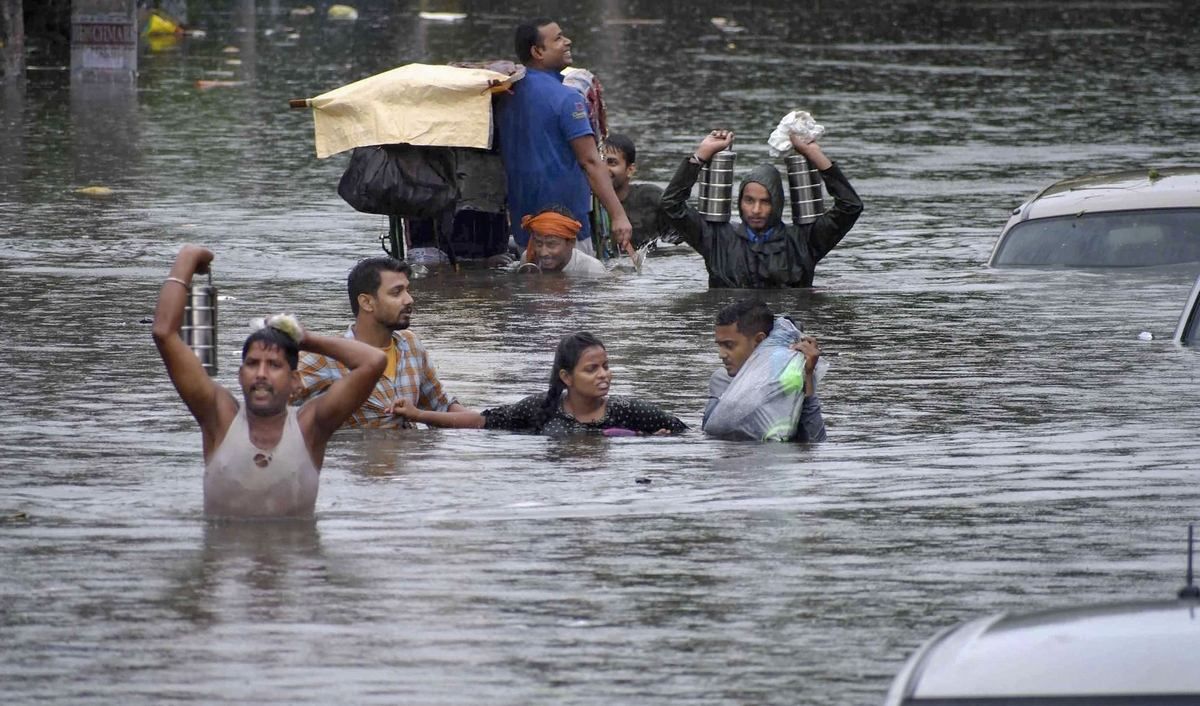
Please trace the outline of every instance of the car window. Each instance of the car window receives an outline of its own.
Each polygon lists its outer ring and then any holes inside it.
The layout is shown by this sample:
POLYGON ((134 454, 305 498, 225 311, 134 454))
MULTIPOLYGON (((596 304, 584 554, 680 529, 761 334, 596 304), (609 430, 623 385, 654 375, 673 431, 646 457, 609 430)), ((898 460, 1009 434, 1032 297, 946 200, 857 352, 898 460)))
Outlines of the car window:
POLYGON ((1200 344, 1200 298, 1192 303, 1190 311, 1187 312, 1187 316, 1182 330, 1179 335, 1180 339, 1179 342, 1186 345, 1195 345, 1200 344))
POLYGON ((1011 229, 1001 243, 992 261, 993 266, 1135 267, 1157 266, 1200 261, 1200 209, 1156 209, 1151 210, 1090 213, 1032 220, 1019 223, 1011 229))

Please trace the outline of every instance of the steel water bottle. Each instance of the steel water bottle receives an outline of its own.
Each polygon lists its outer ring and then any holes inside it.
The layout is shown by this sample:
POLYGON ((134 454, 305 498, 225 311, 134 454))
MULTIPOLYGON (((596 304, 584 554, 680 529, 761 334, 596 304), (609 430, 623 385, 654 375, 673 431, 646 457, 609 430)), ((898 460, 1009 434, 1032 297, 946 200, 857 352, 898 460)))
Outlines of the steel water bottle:
POLYGON ((699 192, 698 211, 707 222, 730 222, 733 191, 733 176, 736 153, 726 150, 713 155, 711 161, 701 171, 699 179, 699 192))
POLYGON ((823 183, 818 170, 810 165, 805 157, 799 154, 793 154, 785 158, 793 220, 797 224, 805 224, 813 221, 824 212, 823 183))
POLYGON ((207 285, 193 283, 188 295, 183 324, 180 333, 184 341, 191 347, 210 376, 217 373, 217 290, 212 284, 212 275, 210 269, 207 285))

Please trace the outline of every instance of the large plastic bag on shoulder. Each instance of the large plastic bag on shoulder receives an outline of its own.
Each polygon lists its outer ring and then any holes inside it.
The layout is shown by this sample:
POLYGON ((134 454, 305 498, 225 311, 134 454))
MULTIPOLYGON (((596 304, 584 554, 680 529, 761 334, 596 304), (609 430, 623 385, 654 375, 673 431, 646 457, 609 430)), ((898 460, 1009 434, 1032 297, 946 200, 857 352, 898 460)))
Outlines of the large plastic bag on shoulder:
MULTIPOLYGON (((789 348, 800 340, 801 332, 789 319, 781 316, 775 319, 771 333, 755 350, 733 378, 720 368, 710 378, 710 400, 717 400, 706 415, 701 429, 708 434, 730 439, 769 440, 787 441, 793 438, 800 420, 804 399, 805 357, 789 348)), ((819 364, 815 376, 819 381, 826 366, 819 364)))
POLYGON ((816 123, 812 115, 806 111, 797 110, 789 113, 783 117, 768 139, 769 154, 773 159, 785 154, 790 154, 793 149, 790 139, 791 134, 798 135, 805 144, 819 140, 825 133, 825 127, 816 123))

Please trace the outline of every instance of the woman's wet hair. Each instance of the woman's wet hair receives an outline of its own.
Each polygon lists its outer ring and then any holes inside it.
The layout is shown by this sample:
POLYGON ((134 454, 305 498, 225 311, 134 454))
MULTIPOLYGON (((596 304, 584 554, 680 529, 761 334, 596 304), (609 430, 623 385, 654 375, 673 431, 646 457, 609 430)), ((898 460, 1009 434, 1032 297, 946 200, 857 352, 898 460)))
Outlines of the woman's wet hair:
POLYGON ((282 350, 291 370, 296 370, 298 366, 299 349, 295 341, 288 335, 277 329, 267 326, 252 333, 244 342, 242 352, 243 362, 252 344, 259 341, 265 348, 282 350))
POLYGON ((592 347, 606 348, 603 342, 591 333, 581 331, 563 336, 559 341, 550 375, 550 385, 539 414, 538 427, 543 426, 554 415, 566 386, 561 380, 560 371, 572 372, 578 363, 583 352, 592 347))
POLYGON ((407 262, 387 256, 377 256, 361 259, 351 270, 347 279, 348 292, 352 314, 357 317, 359 310, 358 298, 359 294, 376 295, 382 280, 380 272, 387 271, 400 273, 412 278, 412 268, 407 262))
POLYGON ((737 331, 743 336, 752 337, 759 333, 770 334, 773 328, 774 314, 765 302, 756 298, 747 298, 738 300, 724 307, 718 311, 715 322, 717 326, 726 326, 732 324, 736 324, 737 331))

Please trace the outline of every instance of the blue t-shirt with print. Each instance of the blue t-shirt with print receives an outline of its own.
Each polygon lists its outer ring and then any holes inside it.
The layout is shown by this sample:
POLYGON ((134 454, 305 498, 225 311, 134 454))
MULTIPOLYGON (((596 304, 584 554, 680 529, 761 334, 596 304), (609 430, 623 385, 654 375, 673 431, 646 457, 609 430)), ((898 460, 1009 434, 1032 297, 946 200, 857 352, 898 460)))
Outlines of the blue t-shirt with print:
POLYGON ((499 98, 497 120, 500 149, 506 172, 508 205, 513 237, 523 250, 530 236, 519 226, 523 216, 536 214, 551 204, 566 206, 583 226, 579 239, 591 238, 588 216, 591 206, 591 194, 589 184, 570 144, 571 139, 593 134, 584 98, 576 91, 562 84, 561 73, 528 68, 526 76, 513 85, 513 94, 499 98))

